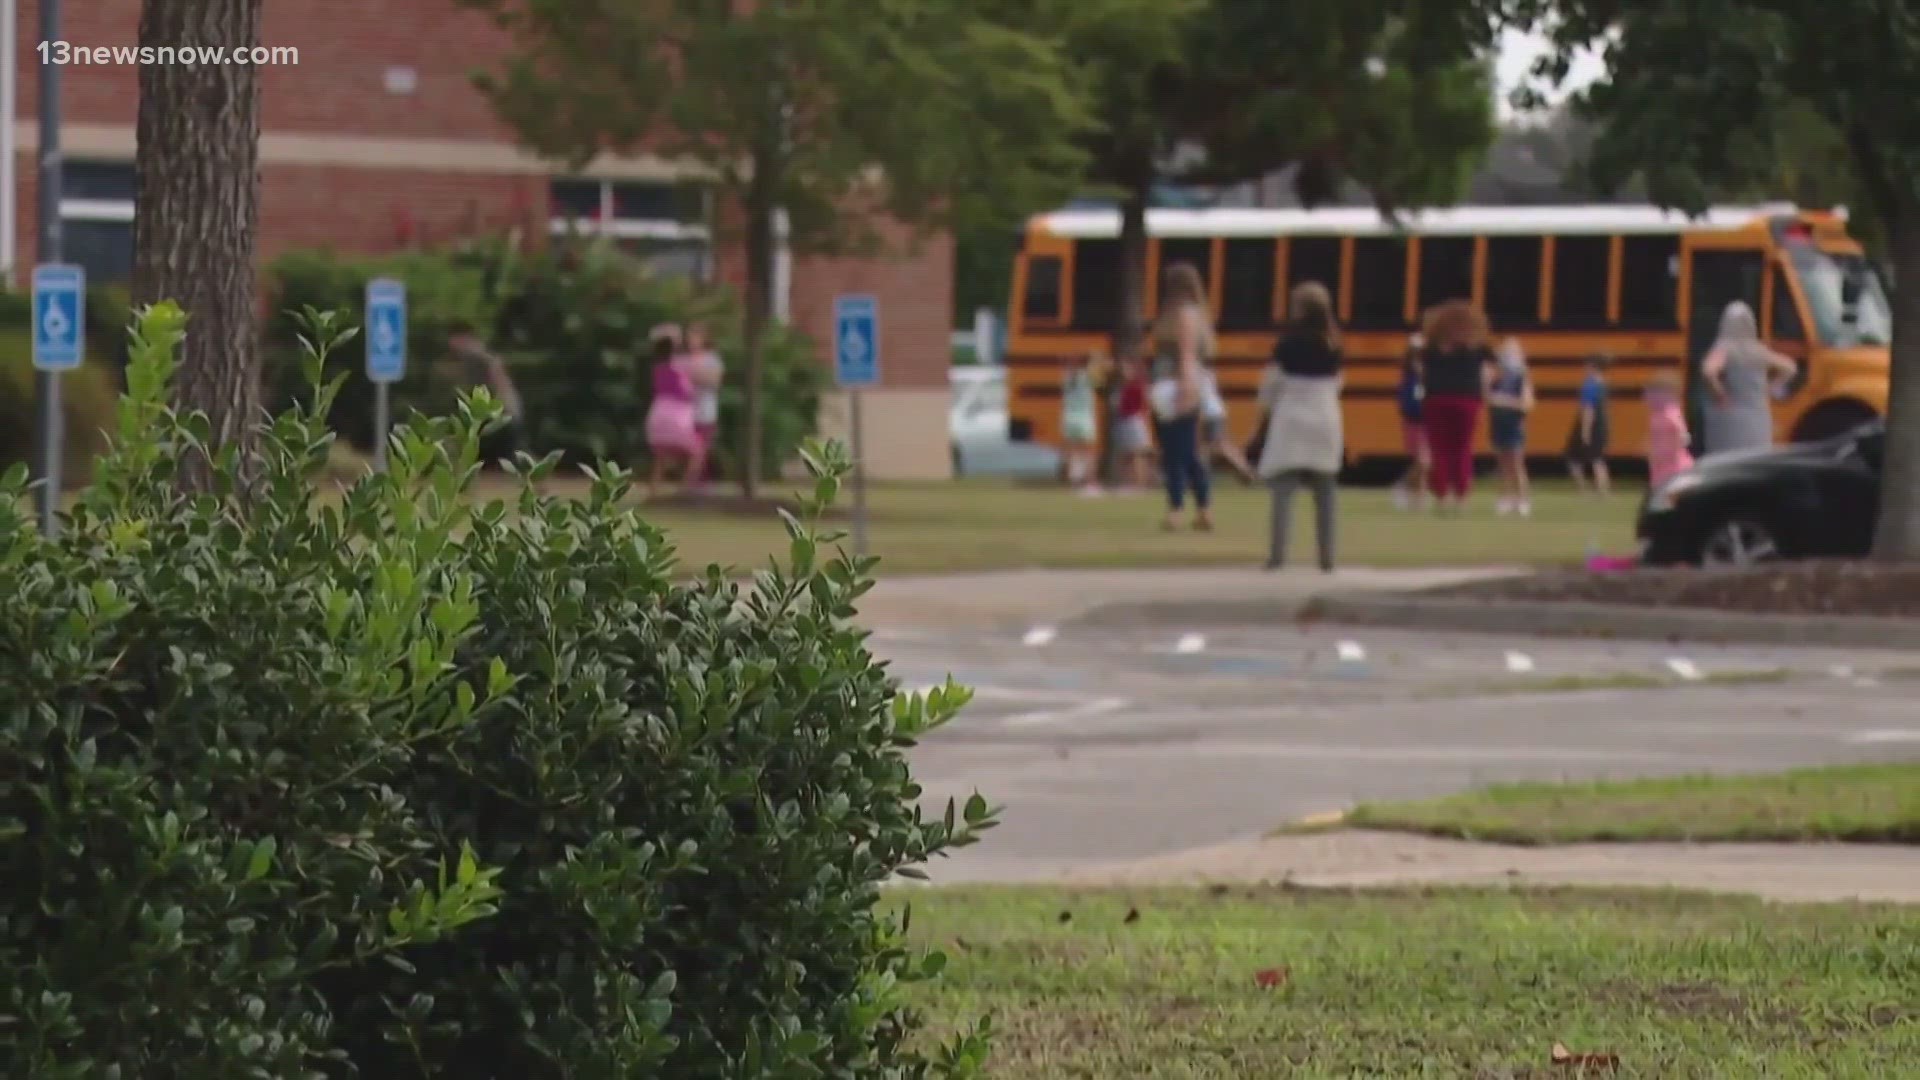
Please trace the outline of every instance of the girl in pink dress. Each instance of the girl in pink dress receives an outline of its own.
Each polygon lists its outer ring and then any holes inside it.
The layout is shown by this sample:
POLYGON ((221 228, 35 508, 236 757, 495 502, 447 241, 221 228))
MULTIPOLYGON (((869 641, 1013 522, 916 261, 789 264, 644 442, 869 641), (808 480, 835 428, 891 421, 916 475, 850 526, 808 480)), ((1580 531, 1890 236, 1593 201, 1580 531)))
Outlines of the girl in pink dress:
POLYGON ((1672 477, 1692 466, 1693 460, 1689 450, 1690 434, 1681 405, 1678 381, 1671 372, 1659 372, 1649 379, 1646 391, 1646 404, 1648 419, 1647 459, 1651 486, 1656 489, 1672 477))
POLYGON ((696 388, 686 364, 681 362, 675 341, 662 337, 654 344, 652 370, 652 400, 646 420, 646 435, 652 456, 649 494, 656 492, 670 464, 682 464, 684 481, 691 483, 700 477, 706 454, 706 445, 698 430, 696 412, 696 388))

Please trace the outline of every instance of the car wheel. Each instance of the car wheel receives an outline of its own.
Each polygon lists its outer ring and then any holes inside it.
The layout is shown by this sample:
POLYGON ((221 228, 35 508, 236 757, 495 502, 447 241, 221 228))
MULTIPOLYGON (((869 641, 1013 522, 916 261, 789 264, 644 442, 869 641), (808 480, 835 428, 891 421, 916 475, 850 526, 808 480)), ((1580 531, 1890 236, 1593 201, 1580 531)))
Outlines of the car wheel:
POLYGON ((1852 401, 1834 401, 1816 407, 1805 416, 1793 432, 1793 442, 1818 442, 1849 432, 1877 418, 1875 411, 1863 403, 1852 401))
POLYGON ((1701 566, 1711 568, 1732 568, 1747 567, 1784 558, 1784 554, 1773 529, 1759 518, 1748 515, 1734 515, 1712 526, 1700 543, 1698 561, 1701 566))

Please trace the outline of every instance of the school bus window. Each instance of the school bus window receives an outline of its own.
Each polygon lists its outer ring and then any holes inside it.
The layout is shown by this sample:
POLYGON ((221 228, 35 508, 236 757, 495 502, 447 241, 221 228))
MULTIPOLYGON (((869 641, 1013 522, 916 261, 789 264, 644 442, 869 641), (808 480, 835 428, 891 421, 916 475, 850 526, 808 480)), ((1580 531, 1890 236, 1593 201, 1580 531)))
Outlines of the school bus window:
POLYGON ((1120 241, 1108 239, 1089 239, 1076 242, 1071 288, 1072 300, 1072 328, 1076 330, 1109 332, 1116 328, 1122 263, 1120 241))
POLYGON ((1434 305, 1452 300, 1471 298, 1473 289, 1473 259, 1475 243, 1473 237, 1430 236, 1421 238, 1419 248, 1418 309, 1423 312, 1434 305))
POLYGON ((1354 244, 1353 296, 1351 324, 1354 330, 1392 330, 1406 328, 1404 305, 1406 285, 1407 239, 1397 236, 1359 237, 1354 244))
POLYGON ((1800 343, 1805 341, 1804 327, 1786 275, 1777 265, 1772 272, 1772 310, 1770 322, 1770 336, 1775 342, 1788 343, 1800 343))
POLYGON ((1161 240, 1160 245, 1159 272, 1163 280, 1167 269, 1178 263, 1188 263, 1198 272, 1204 286, 1211 287, 1212 240, 1204 238, 1176 238, 1161 240))
POLYGON ((1677 235, 1651 234, 1624 236, 1622 246, 1620 328, 1650 331, 1678 329, 1676 269, 1680 243, 1677 235))
POLYGON ((1326 288, 1337 310, 1341 300, 1339 293, 1341 280, 1342 241, 1340 237, 1324 236, 1300 236, 1289 240, 1287 289, 1290 295, 1292 289, 1305 282, 1316 282, 1326 288))
POLYGON ((1277 241, 1270 238, 1238 238, 1225 240, 1223 257, 1225 270, 1219 326, 1222 330, 1265 330, 1273 326, 1272 309, 1277 241))
POLYGON ((1022 308, 1026 319, 1036 321, 1057 321, 1061 316, 1063 261, 1059 256, 1029 256, 1027 260, 1026 279, 1022 308))
POLYGON ((1563 235, 1555 238, 1554 247, 1552 329, 1594 331, 1608 328, 1608 286, 1611 258, 1611 236, 1563 235))
POLYGON ((1488 319, 1494 327, 1504 330, 1519 330, 1538 327, 1543 241, 1540 236, 1490 236, 1487 241, 1484 295, 1484 305, 1488 319))

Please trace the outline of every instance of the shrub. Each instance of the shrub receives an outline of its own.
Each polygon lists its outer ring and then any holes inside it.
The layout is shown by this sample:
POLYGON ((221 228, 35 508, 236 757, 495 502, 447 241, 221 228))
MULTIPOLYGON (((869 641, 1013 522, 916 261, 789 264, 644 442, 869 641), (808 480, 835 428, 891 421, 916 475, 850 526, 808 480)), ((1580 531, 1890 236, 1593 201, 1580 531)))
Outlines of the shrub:
MULTIPOLYGON (((77 369, 62 375, 61 398, 64 427, 63 484, 69 487, 83 485, 90 479, 96 457, 106 448, 106 435, 114 427, 116 383, 112 362, 93 357, 77 369)), ((28 329, 0 329, 0 468, 16 463, 29 464, 36 472, 39 468, 40 446, 38 389, 32 357, 32 341, 28 329)))
MULTIPOLYGON (((983 800, 925 821, 903 751, 966 700, 962 689, 902 697, 848 620, 873 564, 823 550, 833 540, 795 518, 789 562, 762 574, 749 598, 719 568, 686 582, 664 537, 623 505, 629 477, 609 466, 579 504, 535 494, 554 460, 519 459, 526 481, 512 502, 470 499, 479 437, 499 408, 482 393, 397 434, 389 472, 361 477, 331 506, 311 503, 332 442, 323 421, 338 379, 265 432, 257 485, 237 491, 233 456, 220 455, 215 495, 185 499, 170 484, 182 454, 200 452, 204 418, 175 418, 164 403, 183 316, 168 305, 142 315, 115 449, 56 541, 39 538, 22 508, 19 469, 0 493, 0 687, 0 971, 0 1061, 33 1078, 346 1077, 901 1077, 973 1075, 983 1052, 983 1028, 923 1056, 901 985, 936 975, 942 959, 911 954, 875 905, 881 883, 993 824, 983 800)), ((845 458, 831 447, 811 456, 818 478, 810 521, 834 496, 845 458)), ((313 317, 310 378, 320 379, 336 322, 313 317)))
MULTIPOLYGON (((450 412, 466 374, 434 364, 445 356, 446 328, 457 318, 492 327, 492 344, 506 361, 527 407, 525 445, 539 454, 556 450, 573 463, 611 461, 630 466, 647 459, 643 422, 650 401, 649 332, 660 324, 704 321, 715 330, 715 345, 727 363, 715 465, 735 475, 744 415, 745 360, 738 305, 724 293, 703 293, 683 279, 657 276, 609 242, 557 240, 539 249, 525 250, 510 234, 441 253, 413 253, 398 261, 345 260, 321 251, 284 256, 274 267, 281 314, 270 332, 276 402, 290 402, 298 392, 298 320, 291 314, 309 307, 360 310, 366 281, 385 272, 409 281, 410 376, 394 390, 396 418, 414 410, 434 415, 450 412)), ((763 474, 776 473, 818 429, 817 415, 825 374, 805 336, 776 326, 763 351, 763 474)), ((370 447, 372 395, 357 348, 336 370, 353 372, 336 410, 336 422, 356 445, 370 447)))
MULTIPOLYGON (((364 315, 365 285, 376 277, 391 276, 406 282, 408 305, 408 363, 405 377, 391 388, 393 419, 397 423, 414 412, 438 416, 452 411, 462 379, 446 365, 448 337, 454 324, 466 320, 483 327, 493 322, 495 305, 482 272, 434 253, 411 252, 375 259, 344 258, 326 251, 295 251, 279 257, 270 268, 276 309, 265 333, 265 394, 271 408, 286 409, 306 388, 302 367, 301 313, 310 310, 350 312, 356 320, 364 315)), ((374 387, 364 376, 365 352, 357 347, 328 358, 327 377, 347 373, 332 416, 344 438, 363 450, 373 447, 374 387)))

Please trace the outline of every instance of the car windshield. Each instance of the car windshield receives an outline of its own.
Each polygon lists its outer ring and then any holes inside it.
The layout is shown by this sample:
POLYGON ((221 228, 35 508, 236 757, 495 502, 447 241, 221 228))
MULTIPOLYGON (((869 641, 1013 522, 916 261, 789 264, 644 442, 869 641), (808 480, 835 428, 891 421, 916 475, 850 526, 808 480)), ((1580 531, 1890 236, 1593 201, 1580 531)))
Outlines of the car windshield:
POLYGON ((1876 271, 1864 257, 1854 254, 1831 254, 1803 244, 1792 247, 1793 263, 1812 312, 1820 341, 1831 346, 1887 346, 1891 340, 1891 314, 1887 296, 1876 271), (1850 297, 1854 302, 1850 313, 1845 303, 1850 297))

